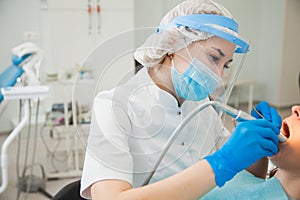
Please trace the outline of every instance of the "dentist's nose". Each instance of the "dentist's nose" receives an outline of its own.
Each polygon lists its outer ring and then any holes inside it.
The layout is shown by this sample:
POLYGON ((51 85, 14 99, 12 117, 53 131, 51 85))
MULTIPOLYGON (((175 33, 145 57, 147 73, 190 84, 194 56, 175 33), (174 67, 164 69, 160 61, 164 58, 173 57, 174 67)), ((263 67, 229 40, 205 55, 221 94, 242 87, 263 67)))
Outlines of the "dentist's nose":
POLYGON ((294 106, 293 105, 292 110, 293 115, 296 115, 299 119, 300 117, 300 106, 294 106))

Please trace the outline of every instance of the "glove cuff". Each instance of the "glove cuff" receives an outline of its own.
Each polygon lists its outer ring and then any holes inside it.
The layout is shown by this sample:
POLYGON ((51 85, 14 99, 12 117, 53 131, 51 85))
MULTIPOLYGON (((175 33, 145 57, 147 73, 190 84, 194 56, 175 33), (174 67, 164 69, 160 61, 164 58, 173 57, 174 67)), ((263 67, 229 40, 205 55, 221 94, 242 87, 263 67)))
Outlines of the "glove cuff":
MULTIPOLYGON (((216 184, 220 187, 222 187, 226 182, 230 180, 235 176, 237 172, 229 167, 231 166, 230 164, 227 160, 222 154, 221 149, 213 154, 206 157, 203 159, 206 159, 211 166, 215 174, 215 178, 216 184)), ((228 154, 227 156, 229 156, 228 154)))

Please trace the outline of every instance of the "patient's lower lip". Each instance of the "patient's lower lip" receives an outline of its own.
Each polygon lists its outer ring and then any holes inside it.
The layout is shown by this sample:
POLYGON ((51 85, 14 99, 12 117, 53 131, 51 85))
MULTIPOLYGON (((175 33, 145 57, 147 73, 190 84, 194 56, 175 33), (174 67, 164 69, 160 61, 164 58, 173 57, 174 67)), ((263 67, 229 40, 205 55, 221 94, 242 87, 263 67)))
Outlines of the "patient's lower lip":
POLYGON ((286 133, 282 131, 279 132, 286 137, 288 140, 289 136, 287 133, 286 133))
POLYGON ((286 135, 282 133, 284 132, 280 132, 280 134, 278 136, 279 142, 282 143, 286 142, 288 138, 289 137, 284 136, 286 135))

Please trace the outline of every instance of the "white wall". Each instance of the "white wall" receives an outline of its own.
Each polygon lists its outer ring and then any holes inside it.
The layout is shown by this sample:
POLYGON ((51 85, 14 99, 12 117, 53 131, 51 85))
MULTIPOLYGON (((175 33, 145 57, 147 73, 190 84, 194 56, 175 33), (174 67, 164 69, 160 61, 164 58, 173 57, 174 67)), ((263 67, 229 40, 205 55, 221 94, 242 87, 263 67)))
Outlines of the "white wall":
POLYGON ((76 68, 76 65, 81 63, 92 49, 96 47, 99 43, 103 42, 114 35, 126 30, 133 29, 134 24, 133 1, 131 0, 120 0, 100 1, 101 11, 100 16, 100 20, 98 20, 98 15, 96 11, 96 0, 91 1, 93 11, 90 16, 87 12, 87 0, 48 0, 48 8, 42 11, 44 17, 42 20, 44 25, 43 30, 44 36, 48 38, 46 47, 47 53, 51 55, 47 61, 46 71, 52 71, 61 72, 65 70, 70 70, 76 68), (98 29, 98 25, 100 25, 100 32, 98 29))
MULTIPOLYGON (((220 0, 224 6, 228 8, 239 23, 240 31, 240 36, 251 42, 250 46, 250 50, 248 54, 247 59, 239 78, 253 80, 255 83, 254 95, 255 95, 254 99, 259 100, 264 99, 273 104, 278 105, 276 101, 279 95, 279 78, 280 76, 279 71, 281 63, 281 50, 283 45, 282 36, 283 38, 284 14, 285 1, 279 0, 266 0, 262 1, 258 0, 246 1, 238 0, 240 1, 220 0)), ((247 98, 242 96, 241 98, 247 98)))
POLYGON ((7 67, 10 63, 11 53, 11 48, 23 42, 24 40, 23 34, 27 31, 34 31, 39 30, 40 21, 39 12, 39 3, 38 5, 39 0, 0 0, 0 23, 1 27, 0 29, 1 35, 0 42, 1 40, 0 57, 0 71, 7 67))
POLYGON ((298 86, 298 77, 300 73, 299 51, 300 43, 300 0, 287 0, 285 16, 285 24, 284 29, 286 31, 284 35, 284 45, 282 50, 283 60, 282 58, 281 68, 279 72, 281 74, 280 78, 281 86, 279 89, 280 93, 278 104, 283 106, 296 104, 300 104, 300 92, 298 86))
POLYGON ((300 1, 296 0, 266 0, 262 1, 258 0, 246 1, 238 0, 240 1, 220 0, 233 14, 238 20, 240 24, 240 28, 242 36, 251 41, 251 45, 249 55, 240 77, 242 79, 251 79, 255 81, 255 100, 266 100, 271 104, 277 107, 285 107, 300 103, 300 98, 298 86, 298 75, 300 71, 300 66, 297 60, 297 50, 300 43, 299 34, 300 36, 300 1))
POLYGON ((155 29, 159 24, 162 17, 171 9, 178 4, 184 0, 150 0, 152 1, 146 0, 135 0, 135 18, 134 16, 135 22, 135 27, 140 28, 152 28, 147 31, 148 33, 143 35, 139 34, 137 38, 135 39, 136 45, 137 46, 141 45, 146 39, 155 29))

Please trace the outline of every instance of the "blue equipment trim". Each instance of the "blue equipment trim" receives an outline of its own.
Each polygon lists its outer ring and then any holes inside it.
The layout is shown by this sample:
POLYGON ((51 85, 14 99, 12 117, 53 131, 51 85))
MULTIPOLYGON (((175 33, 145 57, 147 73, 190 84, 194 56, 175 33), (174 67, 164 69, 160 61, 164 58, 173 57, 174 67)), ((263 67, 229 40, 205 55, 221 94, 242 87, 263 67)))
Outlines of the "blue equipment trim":
MULTIPOLYGON (((3 71, 0 75, 0 88, 11 86, 14 86, 17 81, 17 78, 21 76, 24 72, 24 70, 20 67, 15 65, 11 65, 3 71)), ((4 97, 3 96, 0 90, 0 103, 1 103, 4 97)))
MULTIPOLYGON (((24 72, 24 70, 19 65, 33 54, 29 53, 21 57, 16 56, 18 55, 13 55, 11 59, 11 60, 13 64, 4 70, 0 75, 0 88, 13 86, 16 84, 17 80, 24 72)), ((0 90, 0 104, 4 98, 0 90)))
POLYGON ((18 66, 20 64, 30 56, 33 54, 30 53, 25 55, 21 57, 20 57, 16 55, 13 55, 11 59, 13 64, 18 66))

